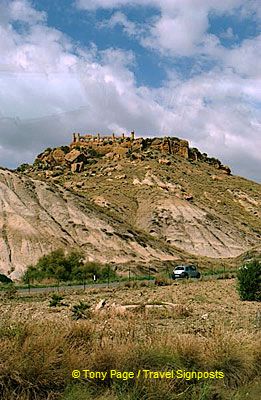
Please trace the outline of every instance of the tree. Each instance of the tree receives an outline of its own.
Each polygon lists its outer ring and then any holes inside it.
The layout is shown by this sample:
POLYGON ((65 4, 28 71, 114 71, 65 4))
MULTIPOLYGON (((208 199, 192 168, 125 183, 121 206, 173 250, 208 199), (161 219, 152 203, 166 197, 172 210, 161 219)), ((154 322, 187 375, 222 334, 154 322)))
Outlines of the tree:
POLYGON ((101 276, 101 271, 100 264, 99 264, 95 262, 88 262, 82 265, 81 265, 78 271, 77 277, 81 280, 85 281, 86 279, 93 278, 94 274, 97 278, 100 278, 101 276))
POLYGON ((12 280, 10 278, 3 274, 0 274, 0 283, 12 283, 12 280))
POLYGON ((104 266, 101 270, 101 274, 102 278, 109 280, 112 280, 116 278, 116 273, 112 268, 111 266, 107 264, 107 265, 104 266))
POLYGON ((63 249, 59 249, 54 251, 53 251, 47 255, 42 256, 38 261, 35 266, 29 266, 23 277, 23 281, 28 284, 35 280, 41 281, 43 279, 48 278, 52 278, 58 281, 58 282, 63 281, 73 280, 80 272, 83 265, 83 254, 77 251, 73 251, 66 256, 63 249))
POLYGON ((238 285, 238 290, 241 300, 257 301, 261 301, 261 264, 259 260, 255 259, 240 267, 237 275, 238 285))
POLYGON ((32 265, 29 265, 27 269, 23 276, 23 282, 29 285, 35 280, 39 279, 39 272, 38 272, 36 267, 32 265))
POLYGON ((51 253, 40 258, 36 265, 36 269, 40 272, 41 272, 42 278, 55 278, 60 277, 60 279, 64 279, 65 281, 68 276, 69 275, 65 273, 69 270, 66 267, 66 258, 63 250, 61 249, 57 249, 59 250, 52 251, 51 253))
POLYGON ((84 254, 80 252, 76 251, 72 251, 67 257, 68 266, 69 270, 70 268, 71 278, 77 278, 78 275, 81 275, 81 272, 84 266, 84 254))

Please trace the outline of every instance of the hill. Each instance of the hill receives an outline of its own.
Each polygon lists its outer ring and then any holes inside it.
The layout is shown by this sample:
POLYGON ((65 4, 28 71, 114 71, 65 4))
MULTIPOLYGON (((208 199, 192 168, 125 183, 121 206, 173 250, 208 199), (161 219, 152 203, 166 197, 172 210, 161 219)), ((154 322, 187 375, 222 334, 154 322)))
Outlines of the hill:
POLYGON ((134 138, 134 134, 129 137, 105 137, 74 134, 72 144, 46 150, 37 157, 33 165, 21 165, 16 172, 0 170, 1 193, 0 210, 2 217, 1 253, 0 268, 2 272, 21 271, 42 254, 58 247, 78 247, 84 250, 87 258, 119 264, 145 265, 152 262, 173 261, 180 259, 193 260, 205 258, 216 263, 237 257, 260 244, 261 226, 260 221, 261 185, 231 174, 230 169, 218 160, 189 147, 188 142, 177 138, 134 138))

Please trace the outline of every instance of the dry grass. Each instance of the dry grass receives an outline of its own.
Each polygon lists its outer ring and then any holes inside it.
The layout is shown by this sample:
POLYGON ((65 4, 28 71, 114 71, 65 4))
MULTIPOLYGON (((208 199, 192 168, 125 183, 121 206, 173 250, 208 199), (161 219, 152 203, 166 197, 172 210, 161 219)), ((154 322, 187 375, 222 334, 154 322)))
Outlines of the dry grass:
POLYGON ((121 304, 134 303, 160 303, 167 300, 175 302, 179 299, 180 305, 172 312, 143 313, 142 306, 139 311, 119 315, 113 312, 107 313, 92 314, 89 320, 72 321, 69 307, 50 310, 48 297, 41 295, 23 302, 21 298, 9 300, 2 304, 0 310, 2 317, 0 328, 0 397, 7 400, 39 400, 43 399, 84 400, 92 399, 107 400, 125 399, 134 400, 169 400, 180 399, 184 400, 245 399, 255 400, 259 398, 261 350, 260 331, 255 327, 253 318, 258 307, 258 303, 244 303, 237 300, 232 281, 205 282, 178 284, 162 288, 147 287, 135 289, 123 288, 116 290, 104 290, 82 294, 66 295, 66 302, 72 306, 80 300, 93 304, 104 297, 121 304), (89 369, 95 371, 107 371, 114 369, 121 371, 136 371, 140 369, 148 369, 156 371, 175 370, 198 371, 223 371, 226 378, 215 380, 157 379, 137 379, 125 381, 107 378, 102 382, 98 380, 73 380, 70 373, 74 369, 89 369), (195 297, 201 301, 192 301, 195 297))

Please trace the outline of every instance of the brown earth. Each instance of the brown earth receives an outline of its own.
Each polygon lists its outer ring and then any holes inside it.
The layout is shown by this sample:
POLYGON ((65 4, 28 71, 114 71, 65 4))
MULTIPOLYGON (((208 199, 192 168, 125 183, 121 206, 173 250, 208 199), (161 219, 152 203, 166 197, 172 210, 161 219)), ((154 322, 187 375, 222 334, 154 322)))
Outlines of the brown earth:
MULTIPOLYGON (((235 279, 222 279, 204 278, 204 280, 174 282, 171 286, 157 287, 152 283, 132 282, 116 288, 108 288, 90 289, 59 293, 64 297, 63 302, 68 306, 50 307, 49 305, 51 294, 25 294, 9 299, 7 295, 2 294, 0 309, 1 319, 7 317, 18 322, 47 320, 52 321, 70 320, 72 315, 71 307, 81 301, 90 305, 94 311, 96 305, 103 299, 120 306, 137 304, 142 307, 138 310, 130 308, 124 315, 129 316, 134 315, 134 317, 140 314, 144 316, 142 306, 146 305, 154 305, 147 314, 147 319, 154 322, 155 329, 160 332, 173 329, 177 333, 183 333, 205 335, 218 326, 248 334, 254 333, 261 322, 256 319, 260 306, 257 302, 244 302, 240 300, 237 292, 235 279), (177 307, 167 309, 163 307, 164 303, 173 304, 177 307)), ((104 312, 100 311, 94 312, 92 317, 97 325, 102 329, 104 322, 113 315, 121 320, 122 314, 115 314, 113 308, 107 307, 104 312)), ((145 318, 139 319, 141 329, 145 318)))

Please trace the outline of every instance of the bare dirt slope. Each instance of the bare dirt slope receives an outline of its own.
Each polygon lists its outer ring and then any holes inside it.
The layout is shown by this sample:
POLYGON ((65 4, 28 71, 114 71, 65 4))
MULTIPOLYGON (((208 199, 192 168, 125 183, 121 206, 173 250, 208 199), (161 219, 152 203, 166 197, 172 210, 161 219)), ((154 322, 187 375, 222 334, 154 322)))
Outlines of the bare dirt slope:
POLYGON ((39 257, 48 252, 57 248, 80 249, 85 253, 88 260, 97 260, 103 263, 107 262, 124 263, 131 261, 136 262, 147 262, 153 260, 171 260, 176 258, 175 254, 159 246, 156 241, 144 238, 125 224, 108 217, 98 209, 90 205, 88 206, 79 196, 71 194, 68 190, 57 186, 51 186, 43 182, 31 179, 6 170, 0 169, 0 272, 10 274, 14 277, 20 275, 26 266, 37 261, 39 257))

